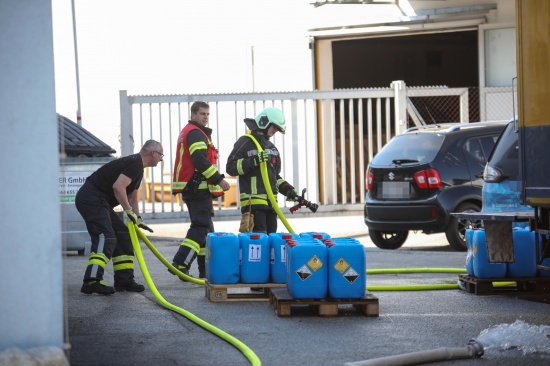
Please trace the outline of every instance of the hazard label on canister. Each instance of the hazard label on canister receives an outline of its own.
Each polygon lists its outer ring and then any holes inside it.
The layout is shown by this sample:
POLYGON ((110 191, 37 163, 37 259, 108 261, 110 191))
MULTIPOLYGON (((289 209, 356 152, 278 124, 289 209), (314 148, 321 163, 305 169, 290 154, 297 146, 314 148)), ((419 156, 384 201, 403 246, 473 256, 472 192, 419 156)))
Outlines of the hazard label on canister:
POLYGON ((304 281, 309 278, 312 274, 309 268, 306 265, 302 265, 296 272, 296 273, 301 280, 304 281))
POLYGON ((359 278, 359 273, 352 268, 350 267, 343 275, 343 276, 350 284, 354 283, 357 278, 359 278))
POLYGON ((307 263, 310 268, 315 272, 320 269, 323 265, 323 263, 315 254, 307 263))
POLYGON ((334 267, 339 273, 344 274, 344 273, 350 266, 348 262, 343 258, 340 258, 334 265, 334 267))

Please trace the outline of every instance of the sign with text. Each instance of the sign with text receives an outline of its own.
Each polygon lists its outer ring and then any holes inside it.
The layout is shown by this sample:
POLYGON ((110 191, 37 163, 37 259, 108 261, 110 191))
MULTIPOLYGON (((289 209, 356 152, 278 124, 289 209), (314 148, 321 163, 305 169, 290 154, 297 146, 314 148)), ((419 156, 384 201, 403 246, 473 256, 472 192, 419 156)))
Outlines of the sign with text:
POLYGON ((81 187, 84 183, 86 179, 89 174, 83 175, 79 172, 62 172, 59 181, 59 194, 61 203, 71 203, 75 201, 76 194, 81 187))

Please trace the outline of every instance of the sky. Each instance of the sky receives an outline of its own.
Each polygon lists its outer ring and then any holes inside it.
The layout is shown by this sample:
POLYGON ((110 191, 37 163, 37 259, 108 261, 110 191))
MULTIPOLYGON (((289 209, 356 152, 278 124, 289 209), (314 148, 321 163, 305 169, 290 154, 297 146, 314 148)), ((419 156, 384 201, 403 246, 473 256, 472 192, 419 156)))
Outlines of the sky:
MULTIPOLYGON (((75 5, 82 126, 120 153, 119 135, 120 131, 119 90, 127 90, 129 95, 217 93, 312 90, 312 62, 307 29, 323 25, 365 23, 365 11, 371 16, 377 11, 387 12, 389 6, 330 5, 314 8, 308 0, 74 0, 75 5), (252 68, 252 49, 255 62, 252 68)), ((52 0, 56 94, 57 112, 76 122, 78 102, 77 94, 71 0, 52 0)))

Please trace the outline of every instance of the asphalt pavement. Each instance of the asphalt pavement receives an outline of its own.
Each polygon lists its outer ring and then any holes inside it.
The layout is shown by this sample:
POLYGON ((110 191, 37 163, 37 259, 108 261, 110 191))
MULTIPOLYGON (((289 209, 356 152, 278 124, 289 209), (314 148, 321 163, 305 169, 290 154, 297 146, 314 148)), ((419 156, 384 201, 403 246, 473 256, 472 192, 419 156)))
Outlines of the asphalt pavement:
MULTIPOLYGON (((471 338, 484 341, 485 353, 481 358, 431 363, 437 365, 548 365, 550 361, 550 345, 534 343, 533 336, 547 338, 550 304, 522 299, 512 295, 475 295, 459 289, 428 291, 370 291, 379 301, 379 317, 366 317, 349 305, 340 305, 337 317, 321 317, 308 306, 294 306, 290 317, 278 317, 268 302, 235 301, 231 302, 211 302, 205 295, 205 286, 182 281, 169 273, 148 247, 141 243, 143 257, 154 287, 163 298, 159 302, 149 284, 143 293, 116 293, 112 296, 84 295, 79 292, 87 261, 86 257, 67 252, 65 259, 67 338, 70 349, 67 353, 71 365, 246 365, 251 363, 245 354, 265 365, 340 365, 382 357, 443 348, 465 347, 471 338), (162 300, 184 310, 180 313, 169 310, 160 305, 162 300), (518 332, 518 327, 527 333, 518 332)), ((391 251, 378 249, 369 240, 361 214, 324 217, 289 217, 289 222, 294 232, 321 231, 335 237, 355 237, 366 247, 367 269, 392 268, 464 268, 465 254, 452 250, 442 235, 413 234, 401 249, 391 251)), ((173 221, 148 221, 155 233, 147 235, 157 250, 170 262, 189 226, 189 222, 173 221)), ((456 284, 459 275, 447 273, 367 275, 367 285, 456 284)), ((216 231, 237 232, 239 221, 233 220, 215 221, 216 231)), ((144 271, 139 269, 136 262, 136 281, 145 284, 144 271)), ((112 265, 106 268, 106 281, 112 285, 112 265)), ((191 269, 191 275, 198 275, 195 263, 191 269)), ((279 231, 288 231, 280 222, 279 231)))

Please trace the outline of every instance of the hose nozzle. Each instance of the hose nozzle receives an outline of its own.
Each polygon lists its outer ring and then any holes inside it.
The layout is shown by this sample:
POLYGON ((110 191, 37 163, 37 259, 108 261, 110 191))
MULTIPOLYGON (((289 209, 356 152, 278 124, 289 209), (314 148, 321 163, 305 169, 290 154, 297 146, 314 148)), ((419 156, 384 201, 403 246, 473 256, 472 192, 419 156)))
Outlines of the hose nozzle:
POLYGON ((482 344, 478 341, 476 339, 472 338, 468 343, 468 349, 469 347, 472 351, 472 356, 477 358, 481 358, 484 354, 484 348, 482 344))
POLYGON ((294 199, 296 203, 298 204, 290 208, 290 212, 293 213, 301 207, 304 206, 314 213, 318 210, 319 207, 318 204, 311 202, 305 199, 306 188, 305 187, 302 191, 302 195, 300 196, 296 196, 294 199))

